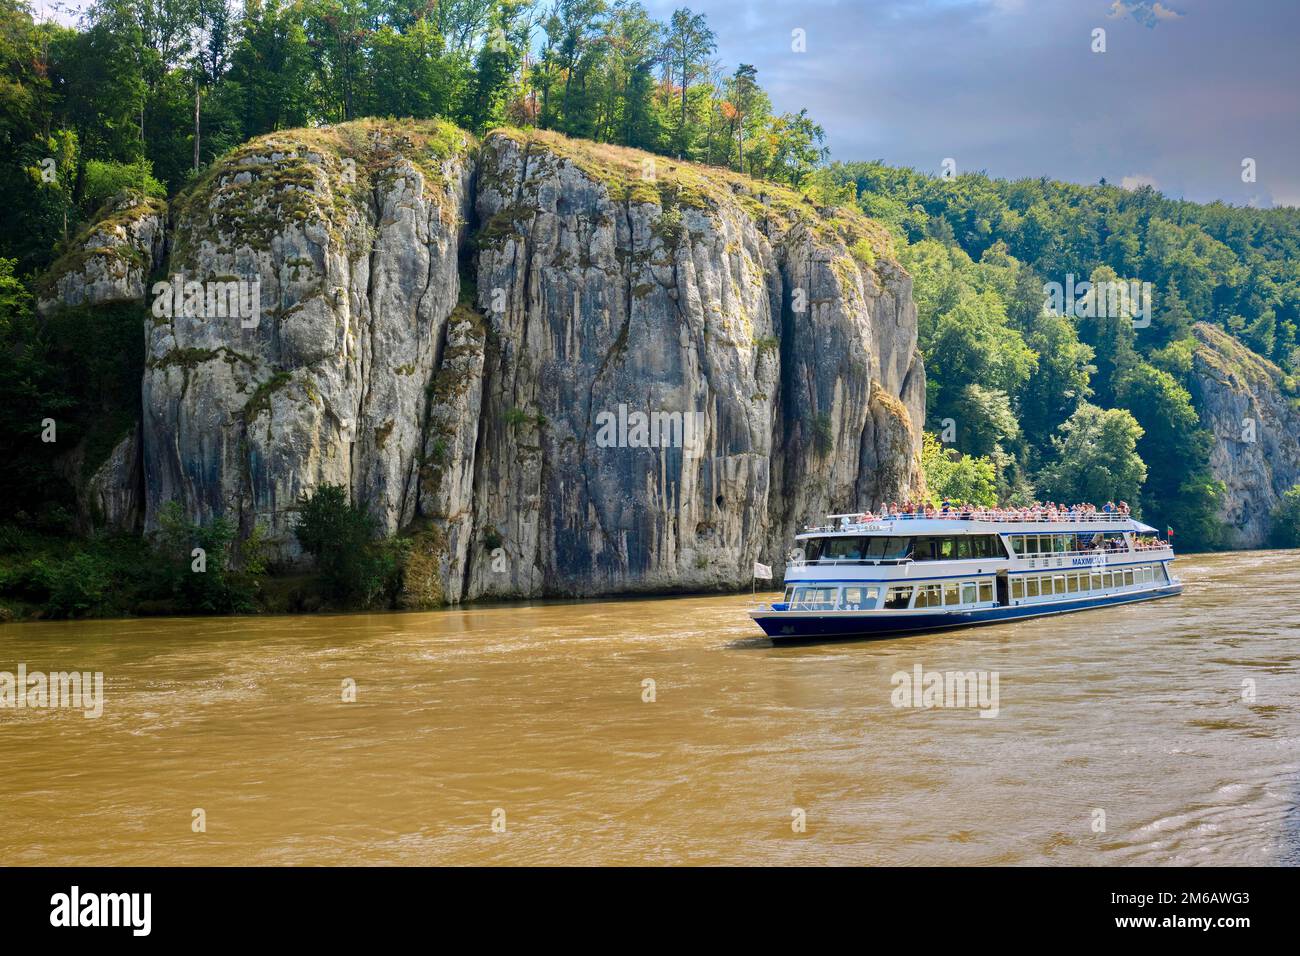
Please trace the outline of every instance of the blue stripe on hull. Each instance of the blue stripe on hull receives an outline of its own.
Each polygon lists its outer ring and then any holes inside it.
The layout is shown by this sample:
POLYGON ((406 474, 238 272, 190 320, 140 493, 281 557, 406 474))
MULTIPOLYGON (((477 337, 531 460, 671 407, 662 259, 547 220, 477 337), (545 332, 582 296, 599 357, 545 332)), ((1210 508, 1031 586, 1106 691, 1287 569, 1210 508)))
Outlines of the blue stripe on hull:
POLYGON ((1059 614, 1175 596, 1182 591, 1182 585, 1171 585, 1135 594, 1131 593, 1056 603, 987 608, 944 614, 922 614, 902 616, 876 613, 859 616, 832 615, 799 617, 779 612, 754 619, 768 636, 776 640, 827 638, 873 637, 933 631, 1059 614))

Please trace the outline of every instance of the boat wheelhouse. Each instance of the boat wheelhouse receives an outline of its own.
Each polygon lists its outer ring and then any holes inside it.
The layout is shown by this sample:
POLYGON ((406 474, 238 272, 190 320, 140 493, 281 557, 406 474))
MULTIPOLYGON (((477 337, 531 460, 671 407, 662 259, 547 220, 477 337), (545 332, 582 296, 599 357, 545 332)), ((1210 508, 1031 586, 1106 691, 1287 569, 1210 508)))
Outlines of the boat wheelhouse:
POLYGON ((1170 543, 1159 538, 1156 530, 1124 514, 1092 512, 1035 517, 965 514, 893 517, 870 521, 859 515, 831 515, 832 525, 804 530, 786 565, 784 600, 751 610, 751 617, 773 639, 883 636, 1013 620, 1169 597, 1180 593, 1183 585, 1169 570, 1174 557, 1170 543))

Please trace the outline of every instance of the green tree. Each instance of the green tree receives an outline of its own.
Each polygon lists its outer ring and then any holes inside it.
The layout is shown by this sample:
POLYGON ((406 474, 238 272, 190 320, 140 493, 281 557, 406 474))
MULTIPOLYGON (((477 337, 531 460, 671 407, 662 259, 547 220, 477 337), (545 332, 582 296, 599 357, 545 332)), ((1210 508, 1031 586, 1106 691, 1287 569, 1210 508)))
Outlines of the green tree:
POLYGON ((1271 543, 1277 548, 1300 548, 1300 485, 1296 485, 1283 495, 1271 514, 1271 543))
POLYGON ((991 458, 964 456, 955 450, 944 448, 933 434, 926 432, 923 437, 922 465, 931 499, 936 503, 942 500, 993 508, 997 503, 996 467, 991 458))
POLYGON ((173 501, 164 505, 159 514, 159 529, 155 536, 158 581, 153 593, 169 596, 182 610, 198 613, 247 613, 256 609, 256 597, 265 563, 261 550, 261 534, 255 532, 242 546, 238 543, 235 526, 225 517, 217 517, 205 524, 189 521, 178 503, 173 501))
POLYGON ((1094 371, 1092 347, 1080 342, 1074 324, 1065 317, 1044 313, 1032 319, 1026 344, 1038 355, 1037 367, 1020 392, 1021 426, 1026 439, 1041 454, 1050 450, 1051 439, 1057 429, 1092 393, 1090 382, 1094 371))
POLYGON ((691 157, 691 137, 688 122, 688 94, 692 85, 705 71, 707 59, 716 48, 716 38, 703 14, 695 14, 688 8, 681 8, 674 11, 669 22, 664 51, 665 61, 670 70, 670 78, 680 89, 679 97, 680 109, 674 140, 678 157, 691 157))
POLYGON ((1153 464, 1154 470, 1144 490, 1143 509, 1149 520, 1159 525, 1172 525, 1193 548, 1215 547, 1221 536, 1217 521, 1218 499, 1209 471, 1209 455, 1213 442, 1213 436, 1202 427, 1189 392, 1168 372, 1143 362, 1127 370, 1116 384, 1117 400, 1132 413, 1144 430, 1137 449, 1143 460, 1153 464))
POLYGON ((399 571, 398 556, 393 549, 377 539, 377 525, 371 514, 349 502, 347 491, 342 486, 325 484, 300 500, 299 521, 294 531, 303 550, 314 558, 324 598, 342 606, 371 606, 393 588, 395 578, 399 571))
POLYGON ((824 146, 824 132, 821 126, 811 120, 806 109, 802 109, 797 113, 786 113, 774 119, 767 134, 770 145, 769 155, 763 168, 763 173, 768 179, 798 187, 815 168, 827 158, 828 151, 824 146))
POLYGON ((306 125, 309 116, 312 63, 308 38, 300 18, 302 10, 298 5, 277 0, 247 0, 243 22, 243 32, 232 56, 232 67, 215 95, 229 100, 241 121, 244 139, 279 129, 306 125))
POLYGON ((1085 401, 1060 429, 1060 435, 1054 442, 1056 459, 1039 473, 1039 486, 1048 499, 1067 503, 1084 502, 1125 501, 1135 505, 1147 476, 1147 468, 1136 449, 1144 430, 1126 409, 1102 409, 1085 401))
POLYGON ((1003 301, 992 291, 977 293, 967 291, 962 293, 954 307, 938 316, 932 331, 922 342, 928 372, 935 384, 929 391, 932 412, 941 417, 948 412, 967 386, 974 384, 1010 395, 1017 393, 1037 368, 1038 358, 1019 333, 1009 326, 1003 301))

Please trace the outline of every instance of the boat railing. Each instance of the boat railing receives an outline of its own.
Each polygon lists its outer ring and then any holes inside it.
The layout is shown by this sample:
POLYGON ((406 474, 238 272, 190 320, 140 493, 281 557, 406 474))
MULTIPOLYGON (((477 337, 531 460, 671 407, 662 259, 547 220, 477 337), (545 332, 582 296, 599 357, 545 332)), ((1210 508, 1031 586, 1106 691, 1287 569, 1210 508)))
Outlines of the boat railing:
POLYGON ((852 518, 859 519, 843 524, 805 527, 805 532, 825 532, 848 529, 852 530, 863 525, 887 521, 930 520, 966 520, 993 523, 1018 524, 1034 524, 1067 523, 1092 525, 1123 524, 1131 521, 1131 515, 1117 512, 1107 513, 1059 513, 1043 512, 1015 515, 953 510, 931 514, 915 512, 875 515, 864 513, 852 515, 830 515, 831 519, 852 518))
MULTIPOLYGON (((945 558, 929 560, 912 557, 879 559, 875 558, 826 558, 790 560, 787 564, 792 567, 877 566, 894 566, 932 563, 936 564, 962 560, 999 560, 999 556, 987 556, 983 558, 945 558)), ((1129 556, 1136 554, 1170 550, 1171 546, 1167 542, 1157 545, 1119 549, 1100 549, 1020 553, 1013 552, 1010 558, 1029 561, 1088 558, 1092 559, 1129 556)))

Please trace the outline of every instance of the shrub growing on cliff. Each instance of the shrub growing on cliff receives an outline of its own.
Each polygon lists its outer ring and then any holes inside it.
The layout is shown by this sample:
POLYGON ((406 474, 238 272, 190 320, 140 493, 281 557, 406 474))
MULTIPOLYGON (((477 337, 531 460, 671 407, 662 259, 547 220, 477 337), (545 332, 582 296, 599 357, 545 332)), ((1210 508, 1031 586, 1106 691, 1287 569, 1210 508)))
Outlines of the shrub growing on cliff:
POLYGON ((89 211, 123 192, 138 192, 151 197, 166 198, 166 189, 152 174, 152 164, 145 159, 132 163, 106 162, 92 159, 87 161, 84 172, 83 200, 89 211))
POLYGON ((1300 548, 1300 484, 1297 485, 1284 494, 1272 513, 1271 543, 1276 547, 1287 548, 1300 548))
POLYGON ((312 494, 301 497, 299 521, 295 533, 303 549, 315 559, 323 597, 336 605, 369 607, 392 595, 397 586, 403 557, 401 545, 376 539, 378 529, 373 516, 350 502, 347 491, 340 485, 323 485, 312 494))

